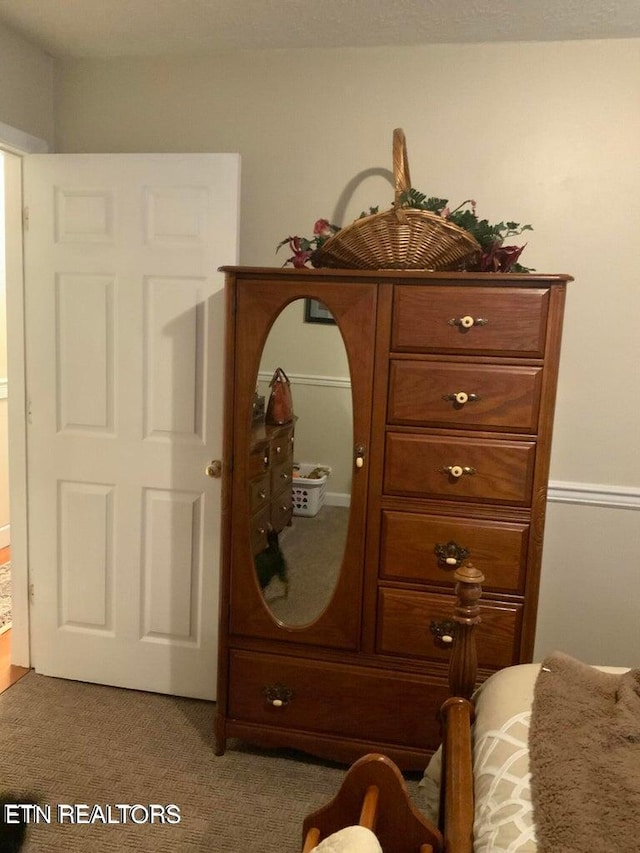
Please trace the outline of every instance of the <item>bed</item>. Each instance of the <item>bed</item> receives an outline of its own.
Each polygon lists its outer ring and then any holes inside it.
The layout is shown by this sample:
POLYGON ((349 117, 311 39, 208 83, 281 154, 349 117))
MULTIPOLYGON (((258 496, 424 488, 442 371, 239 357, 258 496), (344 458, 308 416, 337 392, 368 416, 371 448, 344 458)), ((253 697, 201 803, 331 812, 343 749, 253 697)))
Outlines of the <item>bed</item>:
POLYGON ((442 746, 424 772, 425 805, 419 812, 412 803, 399 770, 382 755, 367 755, 351 766, 336 797, 327 806, 308 816, 303 825, 303 853, 498 853, 582 853, 586 851, 640 850, 640 671, 621 667, 593 667, 556 652, 542 663, 513 666, 493 674, 477 689, 474 629, 479 620, 482 574, 469 564, 456 572, 456 636, 450 663, 450 697, 441 708, 442 746))

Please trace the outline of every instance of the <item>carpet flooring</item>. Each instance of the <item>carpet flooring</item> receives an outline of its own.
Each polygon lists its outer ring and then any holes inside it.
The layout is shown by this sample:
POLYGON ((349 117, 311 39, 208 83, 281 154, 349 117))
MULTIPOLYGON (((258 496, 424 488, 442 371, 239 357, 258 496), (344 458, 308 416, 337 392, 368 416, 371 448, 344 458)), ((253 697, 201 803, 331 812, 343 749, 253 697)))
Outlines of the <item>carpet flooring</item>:
POLYGON ((293 516, 291 527, 285 527, 280 534, 280 546, 287 562, 289 583, 287 597, 283 596, 283 585, 275 577, 264 591, 265 599, 275 617, 286 625, 303 625, 314 621, 328 605, 337 583, 344 553, 349 517, 349 508, 324 505, 315 517, 293 516))
MULTIPOLYGON (((224 756, 213 755, 214 703, 159 695, 45 677, 31 672, 0 696, 0 791, 33 792, 42 806, 50 806, 51 821, 30 824, 25 853, 120 853, 131 850, 140 853, 188 853, 295 853, 301 849, 302 818, 331 798, 340 785, 346 768, 291 751, 264 751, 231 740, 224 756), (102 823, 98 813, 94 823, 59 822, 57 806, 86 804, 88 816, 93 806, 122 805, 163 806, 174 804, 180 809, 180 823, 102 823)), ((414 800, 420 805, 420 790, 415 776, 407 782, 414 800)), ((140 809, 128 814, 142 820, 146 812, 140 809)), ((112 811, 112 819, 119 819, 120 811, 112 811)))

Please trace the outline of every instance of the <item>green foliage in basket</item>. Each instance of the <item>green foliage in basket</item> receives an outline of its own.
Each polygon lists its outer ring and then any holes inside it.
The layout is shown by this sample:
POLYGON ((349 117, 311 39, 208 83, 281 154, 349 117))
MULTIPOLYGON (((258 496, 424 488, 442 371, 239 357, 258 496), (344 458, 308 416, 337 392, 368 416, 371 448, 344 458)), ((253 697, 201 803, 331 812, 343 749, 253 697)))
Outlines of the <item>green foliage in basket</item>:
POLYGON ((482 254, 473 268, 482 271, 504 272, 506 271, 521 272, 531 271, 519 263, 518 259, 525 246, 507 246, 504 242, 534 228, 530 224, 522 225, 511 221, 492 224, 486 219, 480 219, 476 213, 476 202, 472 199, 467 200, 451 211, 448 200, 428 196, 411 187, 401 195, 401 206, 429 211, 437 214, 470 233, 482 247, 482 254))

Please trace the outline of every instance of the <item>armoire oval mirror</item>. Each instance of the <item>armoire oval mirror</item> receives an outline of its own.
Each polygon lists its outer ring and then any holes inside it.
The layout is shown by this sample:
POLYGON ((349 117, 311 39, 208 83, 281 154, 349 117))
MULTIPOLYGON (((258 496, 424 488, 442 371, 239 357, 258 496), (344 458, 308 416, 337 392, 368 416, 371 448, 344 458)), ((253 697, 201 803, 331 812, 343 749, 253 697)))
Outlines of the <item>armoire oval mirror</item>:
POLYGON ((253 555, 256 573, 265 603, 276 620, 286 626, 296 627, 313 623, 329 604, 339 576, 346 544, 351 492, 353 433, 353 413, 348 361, 342 336, 327 307, 321 303, 312 302, 313 314, 305 300, 296 299, 282 310, 271 327, 261 357, 256 384, 256 399, 264 398, 265 411, 268 406, 271 378, 278 367, 283 370, 290 379, 294 416, 292 425, 278 428, 265 424, 263 416, 253 417, 252 432, 265 438, 270 456, 270 472, 262 487, 267 533, 267 546, 253 555), (318 317, 318 322, 308 321, 310 316, 318 317))

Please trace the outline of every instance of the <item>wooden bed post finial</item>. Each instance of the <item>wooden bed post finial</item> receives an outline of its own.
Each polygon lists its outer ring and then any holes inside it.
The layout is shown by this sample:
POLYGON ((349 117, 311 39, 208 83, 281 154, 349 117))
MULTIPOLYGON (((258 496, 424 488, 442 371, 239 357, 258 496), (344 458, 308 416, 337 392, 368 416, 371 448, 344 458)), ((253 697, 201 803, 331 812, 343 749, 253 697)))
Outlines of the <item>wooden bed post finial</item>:
POLYGON ((474 634, 476 625, 481 622, 479 601, 482 593, 482 584, 485 579, 483 573, 469 561, 454 572, 456 602, 454 617, 457 627, 450 660, 449 673, 449 686, 451 695, 470 699, 475 687, 477 676, 477 654, 474 634))

